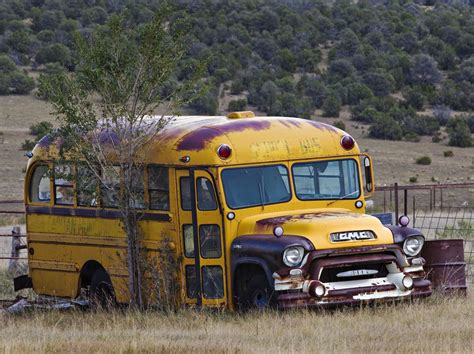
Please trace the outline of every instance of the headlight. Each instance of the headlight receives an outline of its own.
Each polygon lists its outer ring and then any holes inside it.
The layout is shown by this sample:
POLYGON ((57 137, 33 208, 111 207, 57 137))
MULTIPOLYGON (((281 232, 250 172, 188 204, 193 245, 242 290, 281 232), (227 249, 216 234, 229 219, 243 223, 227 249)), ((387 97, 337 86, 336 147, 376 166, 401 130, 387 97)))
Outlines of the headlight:
POLYGON ((414 236, 408 238, 404 241, 403 248, 404 253, 409 256, 415 256, 420 253, 421 250, 424 244, 424 237, 422 236, 414 236))
POLYGON ((301 262, 303 258, 304 254, 304 249, 303 247, 295 246, 291 246, 293 247, 289 247, 284 251, 283 256, 283 260, 284 264, 290 267, 298 266, 301 262))

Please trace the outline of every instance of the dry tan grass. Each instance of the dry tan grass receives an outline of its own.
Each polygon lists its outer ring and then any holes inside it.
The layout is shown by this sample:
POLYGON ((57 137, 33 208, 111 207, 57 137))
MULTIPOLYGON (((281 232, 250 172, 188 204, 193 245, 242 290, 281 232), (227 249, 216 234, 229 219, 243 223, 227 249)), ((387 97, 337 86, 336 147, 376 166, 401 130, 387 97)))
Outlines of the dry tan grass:
POLYGON ((279 313, 275 312, 257 313, 243 315, 231 313, 214 313, 185 310, 174 314, 125 312, 103 313, 77 312, 40 312, 21 315, 4 315, 0 317, 2 328, 0 332, 0 350, 7 353, 28 352, 180 352, 241 352, 245 353, 330 352, 395 352, 399 353, 426 352, 434 353, 447 352, 472 352, 474 345, 473 296, 469 294, 467 298, 432 298, 410 304, 399 304, 395 306, 378 306, 374 308, 346 309, 329 312, 305 311, 279 313))

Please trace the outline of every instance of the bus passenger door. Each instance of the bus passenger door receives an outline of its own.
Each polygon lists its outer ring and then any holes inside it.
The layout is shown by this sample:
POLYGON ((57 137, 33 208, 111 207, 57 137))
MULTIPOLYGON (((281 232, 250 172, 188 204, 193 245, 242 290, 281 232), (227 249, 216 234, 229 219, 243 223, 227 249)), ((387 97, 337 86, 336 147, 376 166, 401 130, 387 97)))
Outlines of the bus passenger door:
POLYGON ((211 175, 205 170, 177 170, 177 180, 180 197, 179 203, 180 207, 179 216, 180 230, 183 254, 183 283, 185 291, 185 303, 194 303, 211 306, 222 306, 226 304, 224 244, 222 225, 222 218, 213 180, 211 175))

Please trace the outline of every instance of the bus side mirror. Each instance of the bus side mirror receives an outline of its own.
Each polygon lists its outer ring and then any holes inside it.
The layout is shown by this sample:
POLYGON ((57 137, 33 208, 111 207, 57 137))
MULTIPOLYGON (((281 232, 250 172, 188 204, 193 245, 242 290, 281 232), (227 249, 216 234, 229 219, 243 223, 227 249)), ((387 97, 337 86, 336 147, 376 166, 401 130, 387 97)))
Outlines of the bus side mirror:
POLYGON ((364 176, 365 182, 365 187, 367 195, 368 196, 372 196, 374 192, 374 184, 373 171, 373 167, 372 162, 370 156, 367 155, 363 155, 364 176))

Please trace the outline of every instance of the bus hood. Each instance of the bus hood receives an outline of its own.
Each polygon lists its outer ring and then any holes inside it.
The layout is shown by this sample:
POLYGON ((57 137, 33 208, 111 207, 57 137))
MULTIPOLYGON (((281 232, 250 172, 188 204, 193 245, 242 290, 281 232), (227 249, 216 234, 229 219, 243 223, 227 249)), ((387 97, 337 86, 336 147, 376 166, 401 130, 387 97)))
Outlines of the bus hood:
POLYGON ((319 209, 315 210, 304 210, 281 213, 283 212, 252 216, 244 219, 240 223, 238 233, 240 235, 259 234, 273 234, 273 229, 278 226, 282 227, 284 231, 282 238, 286 235, 301 236, 306 238, 311 241, 316 249, 326 249, 350 247, 365 246, 384 244, 393 244, 393 237, 391 231, 387 228, 375 217, 365 214, 354 213, 346 209, 319 209))

